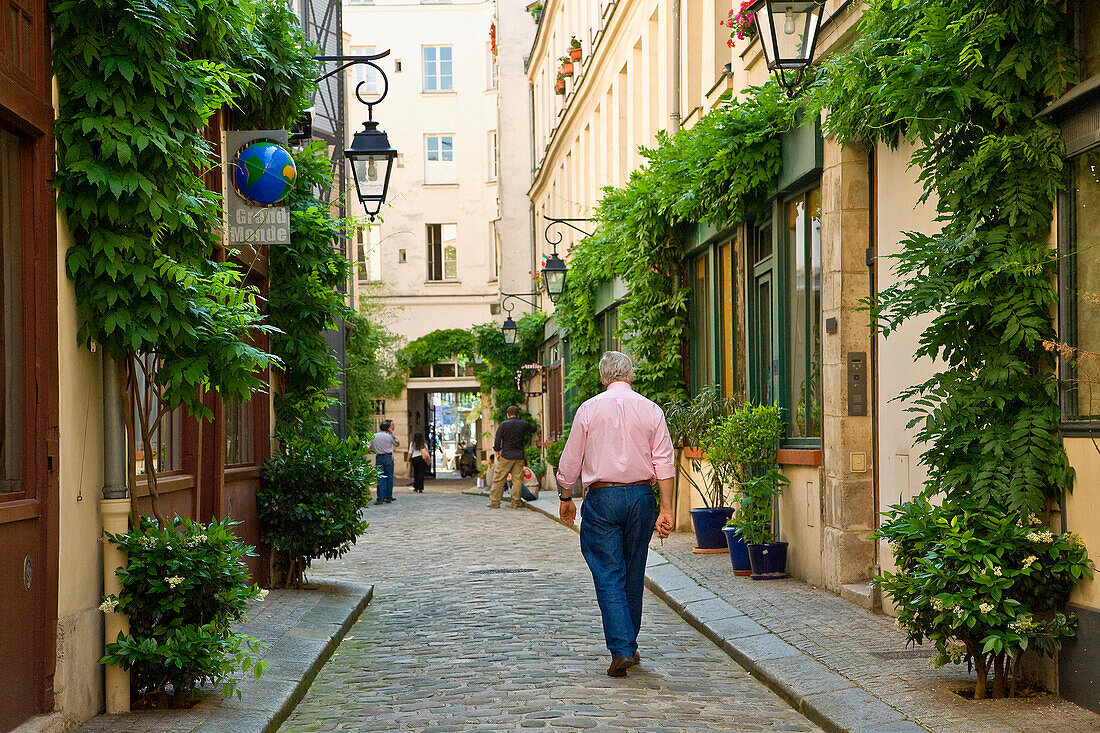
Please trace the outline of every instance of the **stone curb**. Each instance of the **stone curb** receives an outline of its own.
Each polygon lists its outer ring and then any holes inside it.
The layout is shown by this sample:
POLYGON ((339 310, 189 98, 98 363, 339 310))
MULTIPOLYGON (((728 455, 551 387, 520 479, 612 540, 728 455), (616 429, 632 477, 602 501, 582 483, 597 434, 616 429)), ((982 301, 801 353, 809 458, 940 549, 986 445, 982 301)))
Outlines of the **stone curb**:
POLYGON ((373 598, 374 586, 347 582, 326 581, 319 591, 324 597, 266 651, 264 658, 269 664, 260 680, 249 675, 241 682, 241 700, 234 697, 221 701, 208 717, 193 733, 239 733, 252 732, 274 733, 289 716, 305 695, 320 670, 331 657, 349 630, 373 598))
MULTIPOLYGON (((651 548, 646 571, 646 586, 689 623, 723 650, 739 664, 814 723, 831 733, 854 731, 873 731, 877 733, 922 733, 925 728, 906 718, 904 714, 858 685, 772 633, 739 610, 698 583, 659 553, 651 548)), ((528 507, 557 521, 556 502, 542 500, 527 503, 528 507)))

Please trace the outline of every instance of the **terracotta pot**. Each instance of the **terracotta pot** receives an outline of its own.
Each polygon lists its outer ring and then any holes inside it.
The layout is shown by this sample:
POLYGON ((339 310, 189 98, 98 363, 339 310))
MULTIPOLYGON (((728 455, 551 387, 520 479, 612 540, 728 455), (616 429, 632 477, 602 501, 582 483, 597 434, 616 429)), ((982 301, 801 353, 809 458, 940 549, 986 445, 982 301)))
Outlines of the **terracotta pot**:
POLYGON ((555 93, 559 95, 565 95, 565 80, 558 80, 555 85, 555 93))
POLYGON ((580 61, 582 57, 583 52, 583 48, 570 48, 569 53, 571 60, 576 61, 580 61))
POLYGON ((703 452, 700 448, 690 447, 685 447, 683 450, 683 457, 690 459, 701 459, 705 457, 703 452))
POLYGON ((573 74, 573 63, 564 63, 561 67, 561 72, 564 76, 571 77, 573 74))

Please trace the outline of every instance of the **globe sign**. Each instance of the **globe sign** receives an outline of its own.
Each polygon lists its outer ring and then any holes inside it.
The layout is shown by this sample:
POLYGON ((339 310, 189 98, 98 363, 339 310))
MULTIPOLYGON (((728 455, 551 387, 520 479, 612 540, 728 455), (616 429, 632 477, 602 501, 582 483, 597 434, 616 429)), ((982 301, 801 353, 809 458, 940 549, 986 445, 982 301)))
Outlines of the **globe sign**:
POLYGON ((234 165, 233 177, 235 188, 242 198, 262 206, 272 206, 284 199, 292 188, 296 175, 296 167, 289 151, 278 144, 270 141, 258 141, 243 146, 238 153, 234 165))

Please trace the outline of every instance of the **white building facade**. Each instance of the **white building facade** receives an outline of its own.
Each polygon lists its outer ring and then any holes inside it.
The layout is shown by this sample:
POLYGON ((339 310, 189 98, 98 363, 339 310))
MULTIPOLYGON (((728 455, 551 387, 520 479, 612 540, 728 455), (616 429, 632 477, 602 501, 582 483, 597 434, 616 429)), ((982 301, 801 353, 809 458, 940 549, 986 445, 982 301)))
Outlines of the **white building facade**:
MULTIPOLYGON (((353 248, 361 297, 380 297, 394 317, 388 327, 409 342, 438 329, 469 328, 498 318, 502 242, 500 189, 501 165, 498 98, 498 61, 493 42, 496 7, 491 0, 458 0, 444 3, 413 0, 377 0, 373 2, 344 2, 344 27, 350 55, 364 55, 391 49, 390 56, 379 61, 389 80, 388 96, 375 110, 375 117, 399 155, 392 172, 387 202, 371 229, 358 236, 353 248)), ((396 433, 404 444, 413 433, 426 428, 431 411, 424 398, 432 392, 478 391, 478 384, 468 369, 439 366, 413 376, 400 400, 388 400, 378 417, 396 420, 396 433)), ((354 97, 357 86, 368 100, 381 91, 382 81, 369 67, 357 66, 349 69, 349 142, 368 112, 354 97)), ((530 226, 526 216, 522 224, 526 262, 530 257, 530 226)), ((525 180, 530 181, 529 144, 523 169, 525 180)), ((514 73, 523 78, 522 59, 514 73)), ((521 135, 530 138, 525 122, 521 135)), ((529 109, 527 94, 520 102, 529 109)))

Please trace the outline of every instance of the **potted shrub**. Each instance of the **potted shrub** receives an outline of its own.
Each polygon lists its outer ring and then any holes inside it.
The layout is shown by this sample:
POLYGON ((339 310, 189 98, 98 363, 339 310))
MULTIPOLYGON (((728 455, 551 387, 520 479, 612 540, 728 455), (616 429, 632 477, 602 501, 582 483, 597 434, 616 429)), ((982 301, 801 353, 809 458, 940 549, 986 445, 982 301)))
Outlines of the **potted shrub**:
POLYGON ((560 69, 556 77, 555 90, 555 94, 564 96, 566 87, 565 83, 565 79, 563 74, 560 69))
POLYGON ((573 77, 573 64, 571 59, 567 56, 559 57, 560 66, 559 69, 560 74, 566 77, 573 77))
POLYGON ((696 537, 696 552, 725 551, 727 546, 722 529, 734 511, 727 503, 726 491, 717 471, 705 472, 702 444, 708 430, 729 412, 733 402, 723 396, 717 388, 706 388, 690 401, 671 404, 664 409, 676 453, 677 488, 681 478, 685 479, 692 492, 700 496, 705 506, 689 510, 696 537), (684 471, 681 455, 686 456, 691 470, 684 471), (703 476, 702 481, 695 481, 694 474, 703 476))
POLYGON ((732 517, 723 528, 728 550, 735 576, 749 576, 752 572, 747 543, 745 541, 735 521, 732 517))
POLYGON ((569 43, 569 58, 573 61, 580 61, 582 57, 582 46, 580 41, 574 36, 572 36, 569 43))
POLYGON ((784 432, 779 407, 744 404, 712 426, 704 436, 703 445, 719 482, 737 489, 736 508, 730 521, 724 530, 735 571, 744 572, 743 559, 740 543, 745 543, 753 578, 760 579, 785 577, 787 542, 775 542, 772 526, 774 502, 787 480, 780 472, 775 459, 777 445, 784 432))

